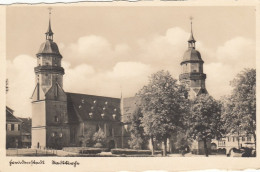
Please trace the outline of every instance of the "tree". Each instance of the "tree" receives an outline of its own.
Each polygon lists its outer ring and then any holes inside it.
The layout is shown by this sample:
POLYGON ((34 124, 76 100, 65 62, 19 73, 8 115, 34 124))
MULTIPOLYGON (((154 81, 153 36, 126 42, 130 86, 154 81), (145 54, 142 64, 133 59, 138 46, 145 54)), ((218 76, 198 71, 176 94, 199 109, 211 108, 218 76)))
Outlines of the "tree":
MULTIPOLYGON (((176 142, 174 142, 174 146, 176 150, 185 150, 185 148, 190 148, 192 144, 192 140, 193 141, 189 136, 187 132, 187 129, 181 129, 177 131, 176 136, 176 142)), ((188 151, 191 149, 186 150, 188 151)))
POLYGON ((135 149, 145 149, 147 141, 147 139, 144 134, 144 130, 142 125, 141 124, 141 119, 143 115, 142 116, 141 108, 137 106, 134 111, 132 115, 130 117, 129 122, 131 123, 130 128, 131 137, 128 143, 130 147, 130 148, 135 149))
POLYGON ((188 122, 189 134, 192 138, 198 140, 198 141, 202 140, 204 144, 205 155, 208 156, 207 142, 208 140, 221 137, 223 132, 222 126, 221 115, 221 106, 220 102, 216 101, 213 97, 207 94, 202 94, 198 96, 193 100, 191 105, 189 117, 187 118, 188 122))
POLYGON ((231 95, 226 99, 225 100, 225 105, 226 105, 224 109, 225 113, 224 117, 222 117, 226 119, 226 125, 226 130, 231 133, 238 132, 244 132, 247 134, 252 134, 254 138, 255 145, 256 147, 256 70, 254 69, 245 69, 237 75, 231 82, 231 85, 233 88, 231 95), (229 118, 231 120, 227 121, 229 118))
POLYGON ((106 136, 104 132, 100 129, 100 130, 95 133, 94 133, 93 137, 93 141, 95 145, 93 146, 96 147, 106 147, 107 142, 106 141, 106 136))
POLYGON ((242 131, 242 127, 241 126, 242 120, 241 116, 237 114, 234 110, 235 106, 234 100, 233 100, 232 96, 227 96, 223 97, 221 101, 222 101, 222 118, 224 122, 223 123, 223 127, 225 131, 225 134, 237 134, 238 148, 240 147, 240 140, 239 138, 242 131))
POLYGON ((177 80, 172 78, 172 77, 168 71, 163 71, 163 70, 151 75, 149 79, 149 83, 140 90, 137 95, 140 101, 140 106, 142 110, 143 117, 141 119, 141 124, 144 130, 144 133, 150 138, 152 145, 152 155, 154 152, 154 140, 163 141, 163 155, 166 156, 167 146, 167 140, 170 136, 177 128, 181 126, 181 120, 183 115, 187 110, 187 104, 188 100, 184 96, 188 94, 184 86, 177 84, 177 80))
POLYGON ((81 146, 84 147, 92 147, 94 143, 93 140, 93 136, 95 132, 90 128, 88 128, 87 131, 85 131, 84 137, 83 135, 79 138, 81 142, 81 146))

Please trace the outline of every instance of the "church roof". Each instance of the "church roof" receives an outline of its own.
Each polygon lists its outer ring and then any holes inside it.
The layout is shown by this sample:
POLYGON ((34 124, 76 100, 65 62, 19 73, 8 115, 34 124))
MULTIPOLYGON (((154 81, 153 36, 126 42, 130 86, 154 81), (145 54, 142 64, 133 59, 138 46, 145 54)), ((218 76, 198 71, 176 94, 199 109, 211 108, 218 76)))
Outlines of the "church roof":
POLYGON ((94 120, 99 121, 110 121, 119 122, 121 121, 120 104, 120 100, 119 98, 115 98, 99 96, 82 94, 70 93, 66 93, 68 98, 68 111, 69 121, 70 123, 74 123, 78 121, 94 120))
POLYGON ((183 60, 182 62, 190 61, 203 62, 203 60, 202 60, 200 52, 193 48, 188 48, 190 49, 186 50, 183 56, 183 60))
POLYGON ((131 97, 127 98, 124 98, 123 101, 123 109, 122 122, 124 122, 124 123, 129 121, 129 117, 133 114, 136 109, 137 105, 136 104, 136 97, 131 97))
POLYGON ((38 52, 37 55, 40 54, 55 54, 61 56, 60 51, 59 53, 59 49, 56 43, 51 40, 47 40, 43 43, 42 43, 38 52))
POLYGON ((21 123, 22 121, 18 118, 13 115, 13 113, 14 111, 10 108, 6 106, 6 122, 14 122, 21 123))

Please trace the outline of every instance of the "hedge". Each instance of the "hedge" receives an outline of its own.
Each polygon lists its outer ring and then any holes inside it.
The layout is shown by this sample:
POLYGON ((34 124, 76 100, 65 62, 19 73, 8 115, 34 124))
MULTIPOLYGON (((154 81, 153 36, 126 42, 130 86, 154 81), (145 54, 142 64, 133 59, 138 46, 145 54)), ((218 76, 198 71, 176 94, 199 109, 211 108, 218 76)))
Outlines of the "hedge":
POLYGON ((84 147, 67 147, 62 149, 64 150, 64 151, 77 153, 84 154, 96 154, 100 153, 104 151, 107 151, 107 148, 100 148, 84 147))
MULTIPOLYGON (((111 153, 114 154, 119 154, 134 155, 138 154, 147 155, 151 155, 151 153, 152 155, 151 150, 142 150, 126 149, 111 149, 111 153)), ((160 154, 163 152, 161 151, 155 151, 155 154, 160 154)))

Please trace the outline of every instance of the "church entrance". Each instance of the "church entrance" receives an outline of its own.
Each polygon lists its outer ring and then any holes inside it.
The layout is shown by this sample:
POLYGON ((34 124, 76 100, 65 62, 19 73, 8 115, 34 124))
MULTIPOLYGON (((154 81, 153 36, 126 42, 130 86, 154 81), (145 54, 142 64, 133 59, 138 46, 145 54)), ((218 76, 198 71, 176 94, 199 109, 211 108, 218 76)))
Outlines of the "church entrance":
POLYGON ((114 147, 115 149, 115 141, 114 140, 110 140, 108 146, 109 150, 113 149, 114 147))

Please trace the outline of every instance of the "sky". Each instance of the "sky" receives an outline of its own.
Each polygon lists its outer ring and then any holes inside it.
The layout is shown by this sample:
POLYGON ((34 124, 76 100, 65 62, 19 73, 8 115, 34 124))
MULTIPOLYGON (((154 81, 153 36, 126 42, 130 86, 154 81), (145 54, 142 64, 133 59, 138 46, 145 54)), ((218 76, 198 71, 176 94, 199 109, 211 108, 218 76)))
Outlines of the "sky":
MULTIPOLYGON (((206 86, 208 91, 214 98, 218 99, 222 96, 229 94, 232 88, 229 83, 237 74, 245 68, 255 68, 256 57, 255 52, 255 8, 248 6, 224 6, 214 7, 206 6, 202 7, 196 6, 170 6, 166 7, 160 6, 80 6, 53 6, 51 21, 55 40, 63 57, 62 64, 65 70, 64 81, 64 91, 69 92, 115 97, 119 98, 122 92, 124 98, 132 96, 148 82, 148 78, 151 74, 160 70, 168 70, 176 80, 181 72, 180 64, 183 55, 188 46, 187 41, 190 34, 190 16, 193 16, 193 31, 196 41, 196 48, 201 54, 204 64, 204 71, 207 75, 206 86)), ((6 97, 6 104, 14 110, 16 116, 25 117, 31 117, 31 97, 35 84, 34 68, 36 64, 36 54, 45 39, 44 34, 47 30, 49 16, 47 6, 25 6, 21 7, 7 6, 6 25, 7 77, 9 81, 9 90, 6 97)))

